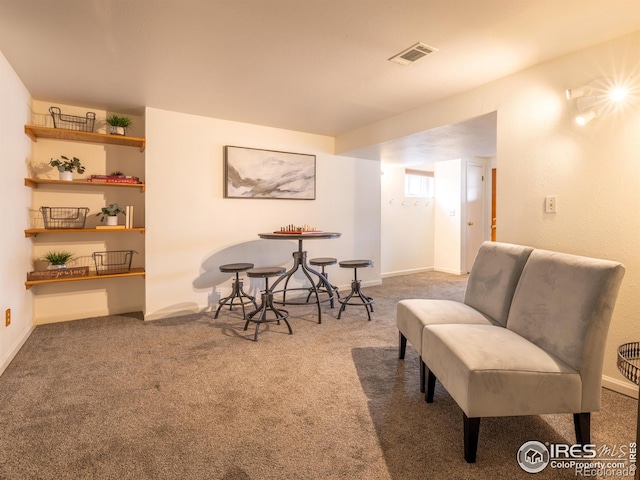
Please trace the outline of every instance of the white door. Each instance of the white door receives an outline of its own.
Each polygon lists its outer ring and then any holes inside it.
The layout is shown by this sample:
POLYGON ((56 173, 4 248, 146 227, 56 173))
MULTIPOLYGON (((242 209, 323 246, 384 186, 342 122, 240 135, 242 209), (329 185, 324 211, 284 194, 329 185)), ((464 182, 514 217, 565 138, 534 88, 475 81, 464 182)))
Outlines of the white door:
POLYGON ((466 171, 466 223, 465 261, 466 271, 469 272, 481 244, 484 240, 484 167, 476 164, 467 164, 466 171))

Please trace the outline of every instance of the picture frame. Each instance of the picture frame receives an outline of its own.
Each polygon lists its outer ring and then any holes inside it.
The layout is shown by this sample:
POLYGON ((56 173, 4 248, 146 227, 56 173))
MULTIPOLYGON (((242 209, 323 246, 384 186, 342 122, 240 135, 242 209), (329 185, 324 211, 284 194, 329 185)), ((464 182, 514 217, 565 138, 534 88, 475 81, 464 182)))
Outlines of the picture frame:
POLYGON ((316 155, 233 146, 226 145, 224 149, 224 198, 279 199, 315 200, 316 194, 316 155))

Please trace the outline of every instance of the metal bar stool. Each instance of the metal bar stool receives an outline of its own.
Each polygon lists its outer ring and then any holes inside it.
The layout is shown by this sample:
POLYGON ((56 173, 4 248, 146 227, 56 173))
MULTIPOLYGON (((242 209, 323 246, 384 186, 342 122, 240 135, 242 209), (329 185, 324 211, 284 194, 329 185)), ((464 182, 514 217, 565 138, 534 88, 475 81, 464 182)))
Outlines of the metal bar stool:
POLYGON ((232 285, 232 293, 228 296, 219 300, 219 305, 216 311, 214 318, 218 319, 218 315, 221 309, 225 304, 229 304, 229 310, 232 310, 234 304, 234 300, 237 299, 236 305, 242 305, 243 318, 246 318, 245 307, 246 304, 252 303, 256 309, 258 308, 254 297, 246 293, 243 289, 243 282, 239 277, 239 272, 246 271, 254 267, 254 264, 250 263, 234 263, 220 266, 219 268, 222 273, 235 273, 235 279, 232 285))
POLYGON ((254 268, 247 271, 247 276, 253 278, 265 278, 265 288, 262 292, 261 297, 261 304, 256 310, 248 314, 244 328, 246 331, 250 322, 256 323, 256 327, 253 341, 257 341, 259 327, 262 323, 275 322, 279 325, 282 319, 285 323, 289 331, 289 335, 293 333, 290 325, 287 320, 288 316, 288 311, 283 309, 278 309, 273 306, 273 292, 269 285, 269 277, 279 277, 285 273, 285 268, 281 267, 264 267, 260 268, 254 268), (267 319, 267 311, 273 312, 276 318, 267 319), (254 319, 257 314, 258 318, 254 319))
POLYGON ((325 266, 337 264, 337 259, 330 257, 321 257, 317 258, 309 259, 309 264, 315 266, 321 266, 321 276, 318 277, 318 281, 314 289, 314 287, 309 288, 309 292, 306 301, 308 303, 312 294, 316 291, 319 293, 324 293, 328 294, 331 308, 334 308, 334 295, 339 297, 339 293, 337 287, 333 286, 328 280, 328 275, 325 271, 325 266))
POLYGON ((337 318, 340 319, 342 313, 345 309, 347 305, 353 305, 364 306, 367 312, 368 320, 371 320, 370 312, 373 312, 373 299, 365 295, 361 292, 361 283, 357 276, 357 269, 362 268, 371 267, 374 263, 370 260, 350 260, 338 262, 341 268, 354 268, 354 278, 351 283, 351 291, 347 297, 337 299, 342 304, 337 318), (356 297, 361 301, 356 303, 349 302, 353 297, 356 297))

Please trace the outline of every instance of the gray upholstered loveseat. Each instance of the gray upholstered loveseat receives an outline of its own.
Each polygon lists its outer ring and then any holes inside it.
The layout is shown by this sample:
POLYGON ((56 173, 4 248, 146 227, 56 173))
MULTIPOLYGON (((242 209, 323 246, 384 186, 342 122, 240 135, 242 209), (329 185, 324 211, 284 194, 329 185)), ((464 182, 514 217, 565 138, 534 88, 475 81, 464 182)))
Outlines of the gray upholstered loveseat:
POLYGON ((584 444, 590 442, 590 412, 600 409, 602 366, 607 333, 618 291, 624 272, 624 265, 614 262, 495 242, 484 242, 471 270, 463 302, 423 299, 402 300, 397 306, 397 320, 400 333, 400 359, 404 358, 407 340, 419 352, 421 364, 421 388, 428 403, 433 402, 435 381, 439 380, 464 413, 464 451, 467 462, 475 462, 480 421, 481 417, 570 413, 574 415, 577 443, 584 444))

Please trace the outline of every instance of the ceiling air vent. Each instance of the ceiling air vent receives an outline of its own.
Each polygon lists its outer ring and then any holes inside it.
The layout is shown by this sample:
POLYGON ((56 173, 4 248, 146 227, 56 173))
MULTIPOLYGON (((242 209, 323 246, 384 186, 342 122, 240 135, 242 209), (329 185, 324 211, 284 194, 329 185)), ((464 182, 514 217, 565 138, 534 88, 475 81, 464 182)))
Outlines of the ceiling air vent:
POLYGON ((409 65, 429 54, 437 50, 436 48, 432 47, 420 42, 419 42, 409 48, 390 58, 387 60, 403 65, 409 65))

